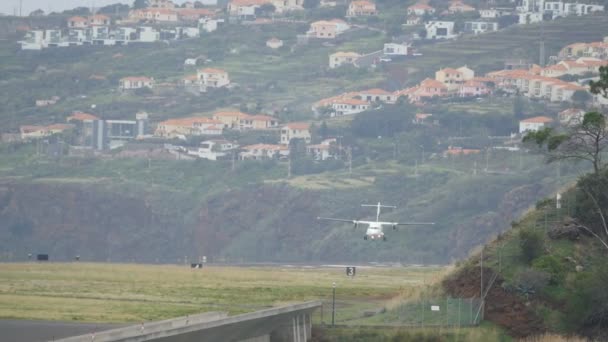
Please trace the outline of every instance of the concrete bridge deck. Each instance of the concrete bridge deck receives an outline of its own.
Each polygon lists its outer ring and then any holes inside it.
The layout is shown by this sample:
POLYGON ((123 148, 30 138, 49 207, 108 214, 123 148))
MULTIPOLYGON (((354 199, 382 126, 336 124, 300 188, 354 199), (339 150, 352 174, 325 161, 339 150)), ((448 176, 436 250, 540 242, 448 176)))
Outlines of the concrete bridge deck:
POLYGON ((276 342, 302 342, 310 340, 312 324, 311 315, 314 310, 321 307, 322 303, 317 301, 303 303, 268 309, 229 317, 224 313, 206 313, 167 320, 136 325, 101 332, 94 334, 89 334, 57 340, 63 342, 133 342, 145 341, 168 342, 276 342))

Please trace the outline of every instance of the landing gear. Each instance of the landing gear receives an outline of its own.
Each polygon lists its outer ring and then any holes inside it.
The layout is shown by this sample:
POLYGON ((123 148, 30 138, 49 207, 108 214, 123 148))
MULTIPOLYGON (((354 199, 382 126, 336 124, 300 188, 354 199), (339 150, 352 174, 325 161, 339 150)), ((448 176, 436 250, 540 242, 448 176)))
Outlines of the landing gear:
POLYGON ((387 241, 387 240, 386 236, 383 236, 383 241, 387 241))
POLYGON ((366 240, 368 239, 368 236, 366 235, 365 234, 363 239, 366 240))

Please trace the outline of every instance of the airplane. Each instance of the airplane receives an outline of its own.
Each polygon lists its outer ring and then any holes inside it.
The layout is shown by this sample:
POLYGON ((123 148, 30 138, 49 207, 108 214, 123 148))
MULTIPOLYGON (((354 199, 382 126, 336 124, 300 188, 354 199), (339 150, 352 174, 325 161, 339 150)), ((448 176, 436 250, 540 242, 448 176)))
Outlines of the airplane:
POLYGON ((395 209, 397 207, 395 206, 382 205, 379 201, 378 204, 374 205, 370 204, 361 204, 362 207, 377 207, 376 221, 372 221, 354 220, 334 218, 324 217, 317 217, 318 220, 326 220, 342 222, 348 222, 353 224, 355 229, 357 228, 359 224, 364 224, 369 225, 364 236, 364 240, 372 239, 371 240, 381 239, 385 242, 387 240, 386 236, 383 231, 383 226, 392 226, 393 230, 397 230, 397 226, 406 225, 433 225, 436 223, 430 222, 406 222, 402 223, 396 222, 385 222, 379 221, 380 214, 381 212, 381 208, 391 208, 395 209))

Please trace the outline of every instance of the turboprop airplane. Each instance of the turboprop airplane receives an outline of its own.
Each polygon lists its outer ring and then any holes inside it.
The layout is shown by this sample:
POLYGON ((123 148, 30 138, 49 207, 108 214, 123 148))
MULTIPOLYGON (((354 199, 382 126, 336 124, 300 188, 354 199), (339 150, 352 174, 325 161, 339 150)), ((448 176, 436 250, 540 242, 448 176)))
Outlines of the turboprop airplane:
POLYGON ((387 238, 383 231, 383 227, 390 226, 395 230, 396 230, 398 226, 415 225, 433 225, 436 223, 428 222, 384 222, 379 220, 381 208, 396 208, 396 206, 381 205, 380 201, 377 205, 363 204, 360 206, 365 207, 377 207, 376 221, 372 221, 354 220, 334 218, 324 217, 318 217, 317 220, 326 220, 353 223, 355 230, 360 224, 365 225, 369 225, 364 236, 364 240, 377 240, 381 239, 386 242, 387 238))

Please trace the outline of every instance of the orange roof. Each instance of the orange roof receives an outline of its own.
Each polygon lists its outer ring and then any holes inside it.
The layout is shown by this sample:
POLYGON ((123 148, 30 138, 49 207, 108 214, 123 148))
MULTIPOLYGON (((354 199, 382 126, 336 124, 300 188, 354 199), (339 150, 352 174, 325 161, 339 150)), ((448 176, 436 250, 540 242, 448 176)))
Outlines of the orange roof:
POLYGON ((439 72, 450 73, 455 73, 462 74, 462 72, 456 69, 450 68, 442 68, 444 69, 440 69, 439 72))
POLYGON ((251 115, 237 111, 220 111, 222 112, 217 112, 212 115, 215 117, 229 117, 246 118, 251 116, 251 115))
POLYGON ((418 113, 414 116, 418 119, 425 119, 433 115, 434 114, 418 113))
POLYGON ((205 123, 210 124, 215 124, 222 125, 222 122, 205 117, 188 117, 186 118, 182 118, 170 119, 159 123, 159 125, 178 126, 192 126, 195 124, 201 124, 205 123))
POLYGON ((392 94, 392 93, 379 88, 374 88, 372 89, 360 91, 361 94, 365 94, 380 95, 388 95, 392 94))
POLYGON ((284 126, 290 129, 299 130, 307 130, 310 128, 310 124, 309 123, 299 122, 291 122, 293 123, 288 123, 284 126))
POLYGON ((20 126, 20 131, 23 133, 28 133, 40 131, 47 129, 48 128, 44 126, 30 125, 24 125, 20 126))
POLYGON ((434 10, 434 7, 428 5, 423 3, 416 3, 416 4, 409 6, 408 9, 412 9, 413 10, 417 9, 430 10, 434 10))
POLYGON ((83 17, 77 16, 73 16, 68 19, 68 22, 87 22, 87 19, 83 17))
POLYGON ((553 119, 550 118, 545 116, 536 116, 538 117, 527 118, 529 119, 522 120, 519 122, 528 123, 548 123, 553 122, 553 119))
POLYGON ((464 83, 463 86, 468 87, 486 87, 486 85, 485 83, 473 80, 469 80, 464 83))
POLYGON ((89 20, 109 20, 110 18, 108 16, 100 14, 96 14, 96 15, 91 16, 90 15, 89 20))
POLYGON ((352 1, 349 6, 352 7, 374 7, 375 9, 375 3, 365 0, 354 0, 356 1, 352 1))
POLYGON ((198 80, 198 76, 194 74, 195 75, 188 75, 183 77, 182 79, 185 80, 193 81, 198 80))
POLYGON ((69 124, 52 124, 46 127, 46 128, 50 130, 65 130, 74 128, 74 126, 69 124))
POLYGON ((81 112, 77 112, 67 117, 67 120, 68 122, 73 120, 80 121, 91 120, 95 120, 99 119, 98 117, 92 114, 81 112))
POLYGON ((200 8, 185 8, 181 9, 178 9, 178 13, 183 16, 212 16, 216 13, 208 9, 200 8))
POLYGON ((420 87, 427 88, 446 88, 446 87, 443 83, 433 79, 427 78, 420 83, 420 87))
POLYGON ((201 73, 214 74, 223 74, 227 73, 227 72, 221 69, 209 68, 205 68, 198 71, 201 73))
POLYGON ((330 56, 337 57, 358 57, 361 55, 355 52, 341 52, 341 51, 330 55, 330 56))

